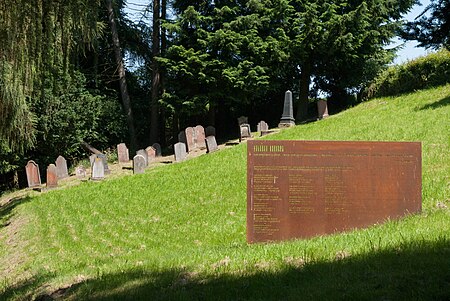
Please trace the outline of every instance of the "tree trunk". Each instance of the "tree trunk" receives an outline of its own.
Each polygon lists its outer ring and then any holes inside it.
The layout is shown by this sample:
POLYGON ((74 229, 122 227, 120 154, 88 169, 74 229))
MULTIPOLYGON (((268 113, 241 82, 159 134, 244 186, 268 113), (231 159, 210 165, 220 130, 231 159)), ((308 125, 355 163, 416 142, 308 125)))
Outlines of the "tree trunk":
POLYGON ((106 4, 108 13, 108 19, 110 24, 113 42, 114 53, 119 75, 119 81, 121 97, 126 116, 129 131, 131 147, 132 151, 137 149, 137 143, 134 125, 134 120, 131 107, 130 98, 128 92, 125 74, 125 70, 122 57, 120 46, 118 33, 115 21, 114 12, 112 4, 112 0, 106 0, 106 4))
POLYGON ((152 52, 153 56, 152 61, 152 85, 151 100, 150 133, 150 143, 159 142, 159 108, 158 104, 160 92, 160 76, 159 65, 156 59, 160 53, 160 0, 153 0, 153 23, 152 46, 152 52))
POLYGON ((311 78, 311 63, 308 61, 306 61, 302 68, 300 82, 299 100, 298 105, 296 117, 296 121, 299 122, 304 121, 307 119, 308 113, 308 103, 309 89, 311 78))

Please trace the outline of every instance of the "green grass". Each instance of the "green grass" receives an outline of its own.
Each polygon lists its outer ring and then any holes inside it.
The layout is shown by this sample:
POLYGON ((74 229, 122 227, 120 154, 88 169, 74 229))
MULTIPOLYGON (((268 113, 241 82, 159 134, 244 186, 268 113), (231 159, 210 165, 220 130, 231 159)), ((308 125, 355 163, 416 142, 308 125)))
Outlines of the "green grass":
POLYGON ((23 300, 45 295, 58 299, 123 300, 349 300, 448 300, 450 296, 450 138, 450 85, 395 98, 386 98, 370 101, 325 120, 285 130, 266 139, 400 141, 422 141, 423 155, 423 213, 369 228, 335 235, 271 244, 248 245, 245 240, 246 206, 246 145, 242 145, 180 163, 150 169, 144 175, 127 176, 98 183, 84 183, 75 187, 27 197, 0 208, 0 299, 23 300))

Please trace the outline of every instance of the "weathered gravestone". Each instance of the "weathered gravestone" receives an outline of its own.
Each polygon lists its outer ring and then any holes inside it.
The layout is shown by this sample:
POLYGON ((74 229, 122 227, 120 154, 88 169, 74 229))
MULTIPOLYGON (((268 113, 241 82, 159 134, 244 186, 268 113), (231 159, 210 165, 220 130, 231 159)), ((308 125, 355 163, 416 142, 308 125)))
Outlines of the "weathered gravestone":
POLYGON ((216 136, 216 132, 215 127, 211 126, 209 126, 205 128, 205 135, 206 137, 211 136, 216 136))
POLYGON ((257 125, 257 132, 268 131, 269 129, 268 124, 264 121, 260 121, 257 125))
POLYGON ((142 149, 140 151, 139 149, 136 153, 136 155, 140 155, 144 157, 145 161, 145 165, 147 168, 149 161, 148 154, 146 150, 142 149))
POLYGON ((206 141, 207 153, 210 153, 215 151, 219 149, 218 148, 216 140, 214 136, 209 136, 204 140, 206 141))
POLYGON ((28 186, 29 187, 31 188, 40 186, 41 184, 41 180, 40 176, 39 167, 34 161, 30 160, 25 167, 26 171, 28 186))
POLYGON ((151 146, 150 146, 145 149, 147 153, 148 163, 153 162, 156 157, 156 149, 151 146))
POLYGON ((77 167, 76 168, 76 177, 81 180, 86 178, 86 170, 83 166, 79 166, 77 167))
POLYGON ((174 154, 175 160, 176 162, 180 162, 186 159, 187 155, 186 145, 183 143, 179 142, 174 145, 174 154))
POLYGON ((181 131, 178 135, 178 142, 184 143, 187 144, 187 139, 185 131, 181 131))
POLYGON ((91 167, 93 165, 96 158, 97 158, 97 154, 92 154, 92 156, 91 154, 89 158, 90 162, 91 167))
POLYGON ((292 96, 292 92, 288 90, 285 94, 283 112, 279 125, 277 126, 281 128, 284 127, 288 127, 295 126, 295 120, 293 116, 293 107, 292 96))
POLYGON ((421 143, 371 142, 280 141, 258 141, 248 142, 247 187, 247 239, 248 243, 304 238, 370 226, 385 221, 421 211, 421 143))
POLYGON ((205 131, 203 127, 204 126, 198 125, 195 128, 195 135, 196 147, 201 149, 205 149, 206 148, 205 139, 205 131))
POLYGON ((68 177, 69 176, 68 173, 67 163, 66 159, 62 156, 58 156, 56 160, 56 170, 58 179, 63 179, 68 177))
POLYGON ((100 180, 104 179, 105 173, 105 171, 104 162, 102 158, 97 156, 94 161, 91 168, 91 179, 94 180, 100 180))
POLYGON ((323 100, 318 100, 317 102, 318 114, 318 118, 319 120, 325 118, 329 116, 328 111, 327 105, 327 101, 323 100))
POLYGON ((137 154, 133 159, 133 173, 136 174, 141 174, 145 172, 145 169, 147 165, 145 157, 141 155, 137 154))
POLYGON ((125 163, 129 163, 129 151, 125 143, 121 143, 117 145, 118 160, 121 164, 125 163))
POLYGON ((238 122, 240 135, 240 139, 238 140, 242 141, 246 139, 251 138, 251 131, 250 126, 248 123, 248 117, 242 116, 238 118, 238 122))
POLYGON ((155 143, 151 146, 156 150, 156 157, 161 157, 162 155, 161 145, 159 143, 155 143))
POLYGON ((47 168, 46 175, 46 187, 50 189, 52 188, 56 188, 58 185, 58 177, 59 179, 58 172, 58 168, 54 164, 50 164, 47 168))
POLYGON ((193 127, 189 127, 185 129, 186 139, 187 143, 186 144, 187 152, 191 152, 195 150, 196 149, 195 132, 194 128, 193 127))
POLYGON ((110 172, 107 161, 107 156, 104 154, 96 154, 97 158, 101 158, 103 162, 104 170, 104 174, 107 175, 105 174, 110 174, 110 172))

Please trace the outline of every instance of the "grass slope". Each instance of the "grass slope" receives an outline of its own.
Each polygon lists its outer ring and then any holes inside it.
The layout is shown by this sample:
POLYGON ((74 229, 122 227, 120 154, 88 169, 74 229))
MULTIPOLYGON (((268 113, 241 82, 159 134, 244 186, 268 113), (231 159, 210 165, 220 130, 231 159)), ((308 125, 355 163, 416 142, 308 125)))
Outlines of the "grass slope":
POLYGON ((151 169, 142 175, 128 176, 98 183, 84 183, 78 186, 18 200, 0 209, 0 299, 21 300, 35 298, 107 300, 298 300, 302 299, 327 300, 448 300, 450 296, 450 180, 450 127, 450 85, 395 98, 386 98, 369 101, 326 120, 285 130, 266 139, 422 141, 423 151, 423 213, 369 228, 336 235, 272 244, 247 245, 245 240, 246 198, 246 144, 181 163, 151 169))

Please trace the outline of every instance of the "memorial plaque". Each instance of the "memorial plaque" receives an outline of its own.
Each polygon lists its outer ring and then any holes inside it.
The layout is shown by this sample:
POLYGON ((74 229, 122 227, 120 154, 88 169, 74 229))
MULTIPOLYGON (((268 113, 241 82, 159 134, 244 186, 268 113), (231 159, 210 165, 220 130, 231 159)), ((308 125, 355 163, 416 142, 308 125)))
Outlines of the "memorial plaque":
POLYGON ((421 144, 414 142, 335 142, 313 141, 269 141, 257 140, 248 142, 247 185, 247 239, 249 243, 305 238, 370 226, 386 220, 399 218, 407 214, 421 212, 421 144))
POLYGON ((46 182, 46 186, 48 189, 55 188, 58 186, 58 177, 59 179, 58 172, 58 168, 54 164, 50 164, 47 168, 46 178, 47 176, 46 182))

